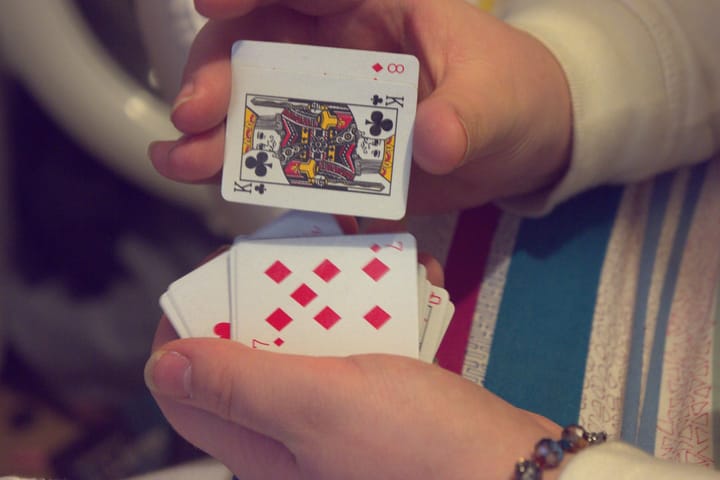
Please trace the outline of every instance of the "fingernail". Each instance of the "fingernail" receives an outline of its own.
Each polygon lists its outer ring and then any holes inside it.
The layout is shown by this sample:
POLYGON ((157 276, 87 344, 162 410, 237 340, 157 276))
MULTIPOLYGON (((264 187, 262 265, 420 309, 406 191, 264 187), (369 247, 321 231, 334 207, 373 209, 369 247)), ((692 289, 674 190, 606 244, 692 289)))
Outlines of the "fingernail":
POLYGON ((192 98, 194 91, 194 81, 187 81, 182 87, 174 100, 172 110, 174 111, 180 106, 192 98))
POLYGON ((186 356, 174 351, 166 351, 160 350, 153 353, 146 364, 144 373, 146 385, 152 390, 158 393, 175 398, 190 398, 190 387, 191 365, 190 361, 186 356))

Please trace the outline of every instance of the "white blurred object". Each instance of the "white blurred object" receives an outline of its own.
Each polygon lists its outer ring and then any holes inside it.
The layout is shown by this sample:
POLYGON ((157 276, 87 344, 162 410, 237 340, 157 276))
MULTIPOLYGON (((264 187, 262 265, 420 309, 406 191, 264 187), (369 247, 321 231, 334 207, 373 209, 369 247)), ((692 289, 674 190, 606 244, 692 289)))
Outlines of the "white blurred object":
MULTIPOLYGON (((85 148, 118 174, 150 192, 206 215, 209 223, 217 233, 230 236, 253 231, 281 212, 268 209, 252 208, 242 205, 230 205, 220 199, 215 186, 190 186, 167 180, 156 172, 147 158, 147 146, 152 140, 177 138, 178 133, 169 121, 169 106, 127 73, 98 42, 75 3, 70 0, 3 0, 0 18, 0 56, 8 68, 32 93, 49 113, 85 148)), ((157 60, 156 77, 164 97, 169 98, 174 94, 190 41, 202 24, 202 18, 194 12, 191 0, 146 1, 138 2, 138 14, 151 59, 157 60)))
POLYGON ((211 459, 205 459, 191 462, 129 479, 130 480, 194 480, 198 479, 209 480, 230 480, 233 474, 218 461, 211 459))

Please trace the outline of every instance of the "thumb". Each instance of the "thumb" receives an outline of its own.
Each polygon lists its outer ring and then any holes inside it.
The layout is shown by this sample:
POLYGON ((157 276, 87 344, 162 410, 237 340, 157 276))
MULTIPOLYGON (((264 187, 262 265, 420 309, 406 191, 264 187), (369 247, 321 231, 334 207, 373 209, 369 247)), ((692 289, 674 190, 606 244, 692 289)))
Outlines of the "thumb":
POLYGON ((418 105, 416 116, 413 146, 414 163, 428 173, 438 175, 447 174, 467 163, 470 159, 490 156, 497 153, 506 134, 505 129, 509 106, 504 98, 507 87, 491 85, 489 79, 481 80, 485 75, 480 66, 473 66, 471 61, 461 68, 450 69, 435 90, 418 105), (487 92, 496 92, 492 96, 487 92))
MULTIPOLYGON (((149 358, 145 371, 146 384, 154 394, 212 413, 218 417, 272 438, 290 446, 319 426, 305 421, 308 418, 321 418, 317 411, 322 402, 316 402, 319 395, 333 396, 320 386, 326 384, 322 380, 330 370, 342 370, 346 362, 336 359, 288 355, 252 349, 239 343, 218 339, 186 339, 171 342, 163 346, 149 358)), ((343 378, 347 373, 338 372, 338 378, 343 378)))
POLYGON ((428 173, 440 175, 449 173, 464 162, 468 146, 468 134, 463 120, 458 113, 453 104, 439 89, 419 104, 416 115, 413 145, 413 159, 416 165, 428 173))

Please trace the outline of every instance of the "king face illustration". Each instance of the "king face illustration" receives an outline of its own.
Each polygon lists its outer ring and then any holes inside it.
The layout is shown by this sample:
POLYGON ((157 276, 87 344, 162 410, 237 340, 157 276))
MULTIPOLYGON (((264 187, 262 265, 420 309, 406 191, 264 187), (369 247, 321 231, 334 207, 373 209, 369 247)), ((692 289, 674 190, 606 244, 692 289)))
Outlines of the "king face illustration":
POLYGON ((345 104, 334 104, 311 101, 262 96, 251 96, 246 106, 243 134, 243 178, 301 186, 382 193, 388 190, 391 183, 395 141, 393 118, 388 118, 388 113, 376 108, 369 113, 345 104), (366 118, 359 118, 363 113, 366 118))

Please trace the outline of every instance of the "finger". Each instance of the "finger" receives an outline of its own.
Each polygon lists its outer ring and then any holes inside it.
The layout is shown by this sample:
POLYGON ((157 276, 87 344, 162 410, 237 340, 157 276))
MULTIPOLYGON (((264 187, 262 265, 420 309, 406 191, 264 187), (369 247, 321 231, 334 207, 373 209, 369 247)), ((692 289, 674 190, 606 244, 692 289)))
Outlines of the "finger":
POLYGON ((563 73, 557 62, 536 39, 477 9, 469 8, 463 21, 451 20, 450 24, 457 26, 455 38, 470 39, 462 44, 447 39, 446 63, 436 78, 436 89, 419 104, 416 119, 414 150, 415 164, 424 172, 437 175, 453 173, 464 187, 449 193, 461 200, 458 194, 480 196, 480 200, 527 193, 549 185, 561 175, 568 157, 570 128, 569 97, 563 73), (484 55, 477 52, 493 52, 484 55))
POLYGON ((171 119, 176 128, 187 134, 197 134, 215 127, 224 121, 229 103, 231 88, 230 50, 233 42, 237 37, 238 33, 233 22, 211 22, 206 23, 197 35, 190 49, 183 75, 182 86, 174 102, 171 119))
MULTIPOLYGON (((414 148, 413 154, 415 163, 425 172, 437 175, 447 174, 467 164, 469 160, 493 155, 499 148, 499 144, 505 140, 501 127, 507 124, 504 119, 510 106, 504 103, 502 99, 479 92, 474 92, 476 80, 469 81, 470 77, 482 78, 470 71, 454 71, 448 74, 441 85, 419 105, 416 118, 414 148)), ((494 87, 486 83, 483 88, 492 91, 494 87)), ((495 91, 503 91, 499 85, 495 91)))
POLYGON ((315 33, 313 19, 290 9, 277 6, 272 6, 252 11, 245 16, 223 20, 210 20, 199 32, 191 47, 183 76, 182 87, 175 101, 171 118, 177 129, 188 134, 196 134, 216 126, 224 120, 229 106, 232 79, 230 57, 232 44, 240 39, 303 43, 310 43, 315 33))
POLYGON ((468 147, 468 136, 467 129, 460 115, 448 98, 436 92, 418 105, 415 122, 413 142, 413 158, 415 163, 426 172, 433 174, 445 174, 450 172, 464 161, 468 147))
POLYGON ((418 252, 418 261, 425 266, 427 279, 435 286, 444 287, 444 272, 442 266, 438 260, 430 254, 426 252, 418 252))
POLYGON ((353 235, 359 233, 359 227, 357 218, 352 216, 344 215, 334 215, 344 235, 353 235))
POLYGON ((218 175, 222 169, 224 150, 224 141, 225 129, 224 125, 219 125, 213 129, 198 135, 182 138, 175 141, 162 141, 154 142, 149 146, 148 155, 155 169, 162 175, 172 180, 189 183, 209 182, 216 181, 218 175))
POLYGON ((382 233, 407 232, 407 224, 405 219, 399 220, 370 219, 362 224, 361 231, 366 234, 382 233))
POLYGON ((337 13, 353 7, 359 4, 362 0, 247 0, 243 1, 231 0, 195 0, 195 6, 198 12, 209 18, 230 18, 245 15, 257 8, 274 4, 282 4, 299 12, 312 15, 326 15, 332 13, 337 13))
POLYGON ((494 38, 507 38, 507 32, 510 28, 501 21, 469 5, 448 12, 444 20, 445 30, 443 41, 444 51, 437 52, 434 44, 425 47, 435 54, 428 59, 429 67, 433 73, 435 89, 419 103, 416 115, 414 142, 414 155, 416 163, 425 171, 434 174, 447 174, 472 158, 487 151, 498 136, 496 130, 510 114, 505 107, 505 93, 513 88, 512 80, 500 75, 507 70, 496 64, 506 48, 494 38), (495 50, 492 54, 482 55, 489 50, 495 50))
POLYGON ((219 417, 278 440, 290 447, 323 427, 324 422, 331 422, 341 415, 340 410, 344 403, 332 401, 344 390, 339 381, 330 387, 325 380, 328 374, 340 380, 351 377, 351 363, 341 358, 327 358, 286 355, 251 349, 239 343, 216 339, 186 339, 167 344, 153 354, 146 367, 146 383, 157 396, 164 396, 211 413, 219 417))

